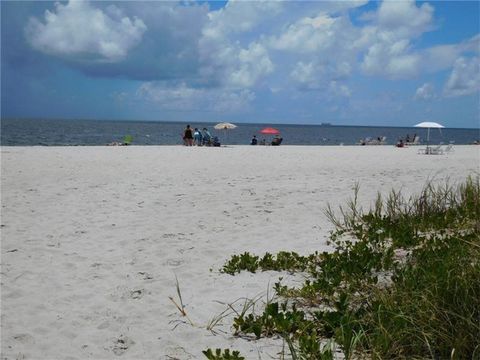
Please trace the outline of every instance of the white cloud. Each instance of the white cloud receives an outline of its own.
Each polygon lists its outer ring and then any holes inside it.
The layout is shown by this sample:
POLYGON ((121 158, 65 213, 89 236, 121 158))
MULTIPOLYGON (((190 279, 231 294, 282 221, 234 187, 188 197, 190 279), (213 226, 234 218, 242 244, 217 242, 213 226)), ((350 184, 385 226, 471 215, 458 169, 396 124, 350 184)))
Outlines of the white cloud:
POLYGON ((304 84, 310 84, 314 79, 318 71, 313 63, 314 62, 305 63, 300 61, 296 65, 292 71, 290 75, 293 80, 299 83, 304 84))
POLYGON ((452 68, 456 60, 464 55, 480 55, 480 35, 477 35, 458 44, 447 44, 434 46, 418 52, 421 57, 422 72, 428 73, 432 73, 452 68))
MULTIPOLYGON (((290 78, 298 84, 298 89, 302 91, 320 90, 324 91, 329 95, 331 99, 348 98, 351 96, 351 91, 349 87, 338 81, 341 77, 336 78, 331 76, 335 71, 313 62, 306 63, 302 62, 298 62, 290 74, 290 78)), ((347 71, 347 69, 342 69, 339 71, 347 71)), ((340 63, 340 69, 342 66, 340 63)))
POLYGON ((307 17, 301 19, 295 23, 290 25, 284 33, 277 37, 273 37, 269 40, 269 44, 273 49, 282 50, 302 52, 306 53, 324 50, 333 46, 333 43, 336 42, 336 33, 335 25, 336 19, 325 14, 321 14, 314 18, 307 17))
POLYGON ((232 72, 228 75, 227 80, 229 84, 235 87, 252 87, 259 78, 272 72, 274 67, 265 48, 261 45, 257 43, 253 43, 246 49, 241 49, 238 54, 238 62, 233 67, 232 72))
POLYGON ((329 81, 347 78, 354 68, 355 64, 356 51, 354 47, 355 40, 358 35, 358 31, 351 23, 347 15, 334 16, 323 12, 313 17, 303 17, 288 26, 279 35, 266 38, 266 42, 271 49, 276 50, 276 54, 280 53, 279 58, 285 53, 293 59, 299 59, 291 66, 290 79, 296 82, 300 90, 315 90, 328 88, 329 81))
POLYGON ((433 15, 433 8, 426 3, 418 7, 413 0, 405 1, 395 1, 391 0, 382 2, 377 13, 369 16, 373 21, 373 25, 364 27, 356 45, 361 52, 363 47, 366 51, 361 66, 362 70, 369 75, 385 75, 390 78, 394 79, 409 78, 415 76, 421 71, 422 57, 412 49, 411 40, 432 29, 433 15))
POLYGON ((319 90, 324 89, 328 86, 328 82, 331 77, 332 70, 323 65, 316 62, 306 62, 299 61, 295 65, 290 73, 290 79, 296 83, 299 90, 319 90))
POLYGON ((418 74, 419 70, 420 58, 417 54, 408 54, 404 55, 400 55, 396 57, 390 59, 387 67, 386 72, 394 78, 410 78, 418 74))
POLYGON ((471 52, 475 54, 480 55, 480 34, 477 34, 471 38, 465 41, 464 41, 458 45, 459 49, 464 52, 471 52))
POLYGON ((392 79, 408 78, 417 75, 420 70, 421 58, 416 54, 410 51, 410 44, 408 39, 402 39, 394 40, 387 34, 377 33, 377 40, 373 44, 369 46, 361 64, 361 69, 368 75, 384 75, 392 79))
MULTIPOLYGON (((145 2, 140 6, 134 2, 118 2, 112 5, 100 2, 75 1, 56 4, 54 9, 45 13, 45 18, 31 18, 26 31, 27 39, 35 49, 67 60, 67 64, 94 76, 113 76, 145 81, 160 80, 164 82, 147 82, 141 88, 138 94, 163 107, 204 108, 196 98, 205 100, 209 110, 219 109, 226 103, 237 109, 249 104, 254 97, 254 89, 262 86, 278 93, 299 90, 295 96, 306 96, 305 91, 318 91, 313 96, 322 96, 318 90, 335 97, 349 98, 353 94, 345 84, 349 77, 359 74, 394 79, 409 79, 451 68, 460 56, 465 58, 465 65, 456 64, 444 89, 444 96, 458 96, 471 93, 472 81, 463 73, 474 73, 468 57, 479 56, 480 34, 459 44, 440 44, 423 50, 416 47, 425 43, 417 41, 424 33, 433 29, 434 8, 427 3, 419 4, 413 0, 385 1, 379 4, 377 10, 361 16, 362 9, 349 13, 350 9, 363 5, 368 1, 326 1, 304 2, 266 1, 235 1, 228 1, 224 8, 210 12, 208 5, 195 2, 145 2), (351 14, 363 22, 351 22, 351 14), (215 105, 215 97, 221 100, 215 105)), ((427 99, 429 87, 417 89, 416 99, 427 99)))
POLYGON ((137 89, 137 96, 141 99, 148 101, 155 104, 159 107, 166 110, 193 111, 211 111, 224 113, 244 111, 248 109, 250 104, 255 98, 255 94, 251 91, 246 89, 242 90, 229 90, 217 88, 193 88, 184 83, 172 85, 172 84, 152 82, 145 82, 137 89))
POLYGON ((277 51, 286 51, 298 57, 299 53, 315 55, 319 53, 328 60, 323 63, 317 60, 318 68, 325 68, 334 72, 330 77, 341 77, 348 76, 353 68, 351 55, 345 54, 344 45, 350 43, 353 38, 349 32, 353 28, 344 12, 352 8, 364 5, 367 0, 334 2, 330 1, 312 2, 307 5, 303 3, 276 1, 235 1, 228 2, 225 8, 210 13, 199 42, 200 77, 208 82, 229 87, 249 88, 257 85, 278 66, 284 69, 289 68, 277 51), (286 28, 284 24, 291 24, 286 28), (272 35, 279 31, 279 35, 272 35))
POLYGON ((455 45, 439 45, 424 50, 420 52, 422 59, 422 70, 426 72, 435 72, 443 70, 451 67, 460 54, 461 50, 459 46, 455 45))
POLYGON ((422 86, 417 89, 415 95, 414 99, 417 100, 430 100, 436 98, 435 89, 433 85, 429 83, 424 83, 422 86))
POLYGON ((350 97, 352 93, 349 87, 345 85, 341 84, 336 81, 331 81, 329 85, 329 90, 331 94, 335 97, 343 97, 348 98, 350 97))
POLYGON ((260 23, 264 21, 268 18, 273 17, 281 11, 283 7, 283 3, 279 1, 246 1, 230 0, 224 8, 209 13, 209 21, 204 28, 202 32, 204 37, 215 39, 220 39, 225 37, 232 33, 237 33, 246 32, 251 30, 260 23))
POLYGON ((422 4, 421 6, 417 7, 414 0, 404 0, 400 1, 396 0, 388 0, 382 2, 377 14, 377 19, 379 27, 386 31, 395 31, 399 36, 404 37, 415 36, 432 28, 432 23, 434 10, 432 6, 427 3, 422 4))
POLYGON ((112 5, 107 8, 105 12, 92 6, 87 1, 71 1, 66 4, 56 3, 54 11, 45 10, 44 23, 36 18, 31 18, 26 28, 25 33, 28 41, 34 48, 45 53, 62 57, 73 57, 77 60, 116 62, 125 58, 130 50, 140 42, 146 27, 142 20, 135 17, 131 19, 123 15, 120 9, 112 5))
POLYGON ((469 95, 474 93, 480 91, 480 57, 467 58, 461 57, 456 60, 451 73, 444 87, 444 95, 448 97, 453 97, 469 95))
POLYGON ((252 42, 246 47, 242 47, 239 42, 232 42, 227 39, 213 39, 209 37, 202 37, 199 42, 199 59, 200 65, 199 72, 202 79, 207 83, 213 83, 222 86, 238 88, 244 88, 253 87, 261 79, 274 71, 274 65, 270 58, 268 51, 263 45, 257 42, 252 42))
POLYGON ((220 91, 216 95, 215 93, 210 95, 210 102, 212 105, 211 107, 214 111, 226 113, 233 112, 243 112, 246 110, 250 109, 250 104, 255 98, 255 93, 247 89, 236 91, 220 91))

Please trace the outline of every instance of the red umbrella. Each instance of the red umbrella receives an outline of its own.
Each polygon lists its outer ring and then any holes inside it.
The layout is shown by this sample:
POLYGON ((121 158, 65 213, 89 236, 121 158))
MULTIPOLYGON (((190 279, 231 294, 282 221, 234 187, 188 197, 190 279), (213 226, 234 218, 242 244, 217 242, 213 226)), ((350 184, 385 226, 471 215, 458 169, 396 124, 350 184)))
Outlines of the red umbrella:
POLYGON ((279 130, 278 130, 274 128, 269 127, 262 129, 260 132, 260 133, 265 134, 274 135, 278 135, 280 133, 279 130))

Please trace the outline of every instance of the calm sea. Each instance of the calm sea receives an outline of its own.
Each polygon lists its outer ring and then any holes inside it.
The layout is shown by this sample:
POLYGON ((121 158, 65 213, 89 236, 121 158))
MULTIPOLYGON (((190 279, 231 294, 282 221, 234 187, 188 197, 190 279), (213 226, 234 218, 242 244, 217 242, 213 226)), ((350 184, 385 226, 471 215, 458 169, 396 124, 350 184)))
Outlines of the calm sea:
MULTIPOLYGON (((133 145, 171 145, 182 144, 181 135, 186 124, 177 122, 117 121, 93 120, 45 120, 1 119, 1 145, 16 146, 23 146, 42 145, 49 146, 72 145, 103 145, 116 141, 121 141, 125 135, 133 136, 133 145)), ((191 126, 200 128, 207 127, 214 136, 218 136, 222 143, 235 145, 248 144, 254 134, 260 139, 264 138, 268 140, 272 137, 262 135, 258 132, 265 127, 275 127, 280 131, 285 145, 350 145, 355 144, 361 139, 369 137, 374 138, 386 136, 388 144, 395 144, 399 138, 405 138, 407 134, 412 138, 414 134, 419 135, 423 144, 426 140, 427 129, 396 127, 332 126, 310 125, 237 124, 237 128, 226 132, 213 129, 214 123, 191 123, 191 126)), ((480 139, 480 129, 452 129, 446 128, 441 130, 435 129, 430 129, 430 143, 441 143, 470 144, 480 139)))

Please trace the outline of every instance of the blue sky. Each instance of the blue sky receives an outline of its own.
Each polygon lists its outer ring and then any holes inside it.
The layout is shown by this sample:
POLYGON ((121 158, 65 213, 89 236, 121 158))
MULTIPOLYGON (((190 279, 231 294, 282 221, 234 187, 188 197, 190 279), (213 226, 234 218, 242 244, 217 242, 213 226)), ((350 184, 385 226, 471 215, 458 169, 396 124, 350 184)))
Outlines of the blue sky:
POLYGON ((142 1, 1 2, 1 118, 45 118, 151 120, 166 121, 215 121, 309 124, 327 122, 340 125, 410 126, 422 121, 437 121, 449 127, 480 127, 480 46, 479 1, 411 1, 403 0, 374 2, 358 1, 243 1, 193 2, 142 1))

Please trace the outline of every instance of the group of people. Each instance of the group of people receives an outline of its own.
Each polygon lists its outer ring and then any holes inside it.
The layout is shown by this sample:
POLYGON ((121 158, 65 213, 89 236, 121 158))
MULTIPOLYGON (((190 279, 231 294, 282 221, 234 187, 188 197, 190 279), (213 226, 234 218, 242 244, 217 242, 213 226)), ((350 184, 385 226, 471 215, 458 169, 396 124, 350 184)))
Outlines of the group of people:
MULTIPOLYGON (((212 136, 206 127, 201 130, 197 128, 192 128, 191 125, 187 125, 183 132, 182 137, 185 146, 221 146, 220 142, 217 136, 212 136)), ((250 144, 253 145, 267 145, 266 139, 258 140, 254 134, 250 144)), ((276 134, 269 145, 277 146, 282 143, 283 139, 276 134)))
POLYGON ((357 143, 360 145, 384 145, 386 140, 386 137, 384 136, 380 137, 379 135, 376 139, 371 139, 373 138, 368 137, 364 139, 359 139, 361 140, 357 143))
MULTIPOLYGON (((254 134, 250 144, 251 145, 267 145, 266 139, 263 139, 259 141, 258 140, 254 134)), ((277 135, 276 134, 271 143, 272 146, 276 146, 280 145, 283 140, 283 138, 282 138, 277 135)))
POLYGON ((190 125, 187 125, 183 133, 182 137, 185 146, 221 146, 217 136, 212 136, 205 126, 201 131, 197 128, 192 129, 190 125))

